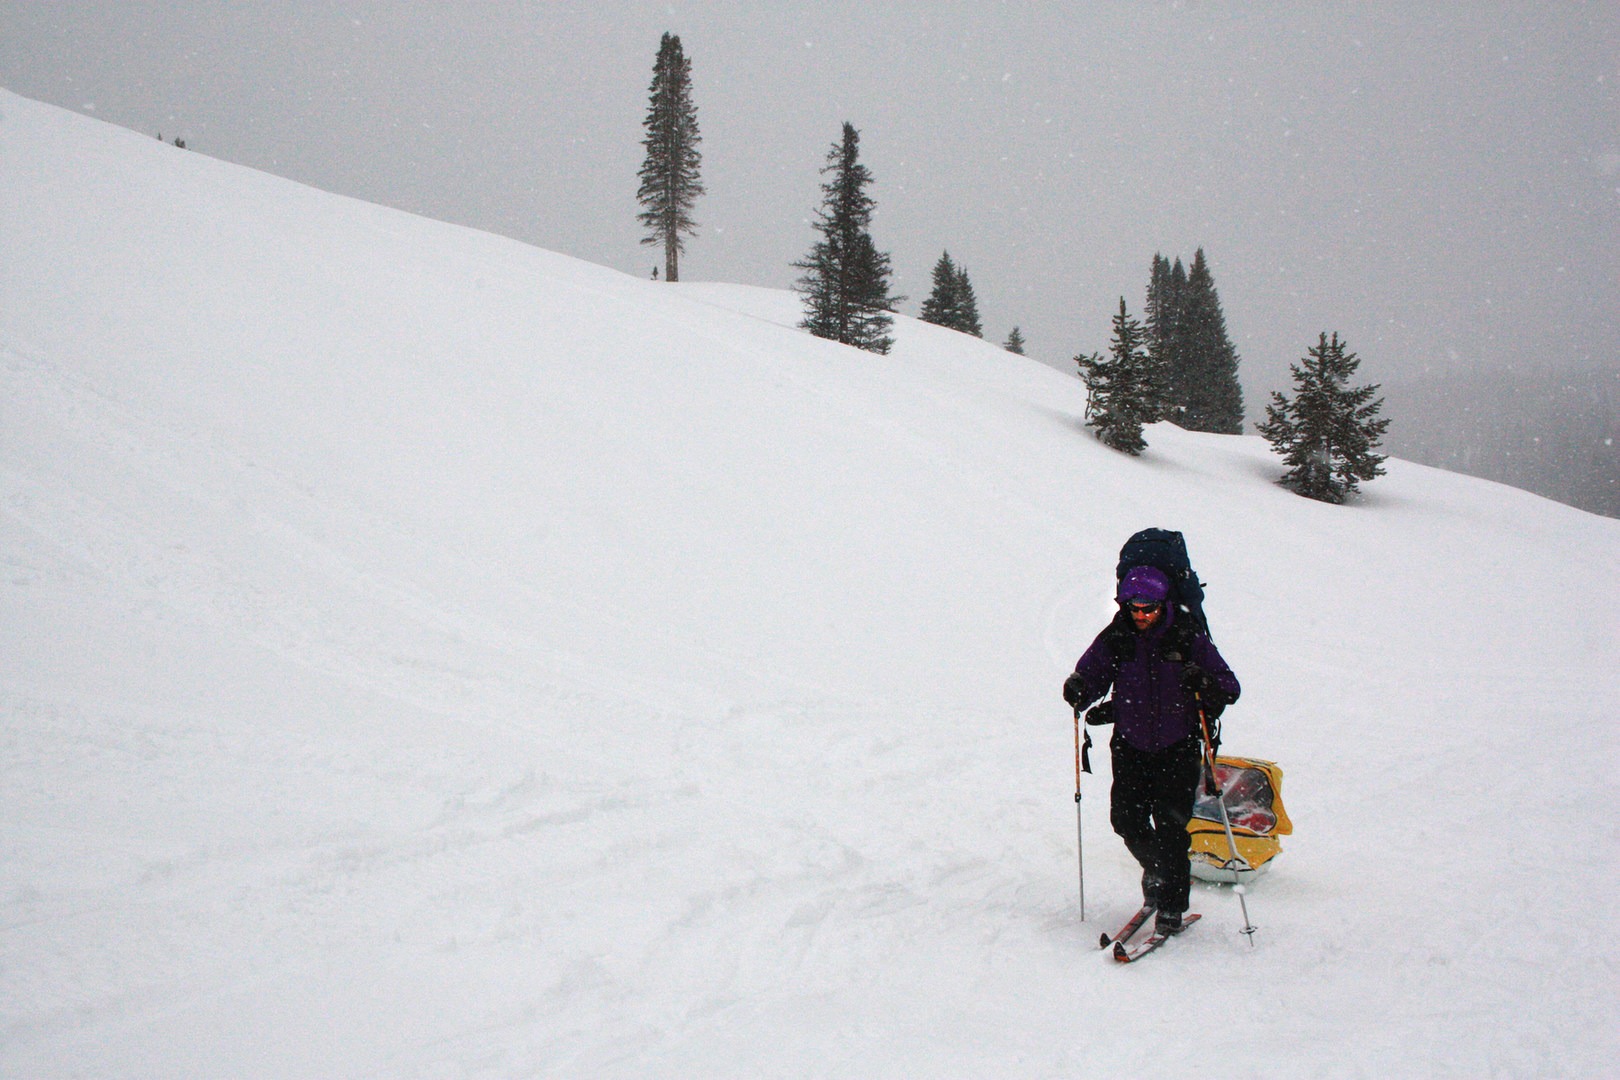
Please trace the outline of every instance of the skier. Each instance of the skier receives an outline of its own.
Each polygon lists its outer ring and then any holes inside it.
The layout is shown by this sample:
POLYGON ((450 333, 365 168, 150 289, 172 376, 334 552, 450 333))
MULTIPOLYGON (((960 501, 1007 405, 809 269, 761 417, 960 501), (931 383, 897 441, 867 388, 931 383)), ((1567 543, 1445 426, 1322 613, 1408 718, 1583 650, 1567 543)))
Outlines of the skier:
POLYGON ((1143 905, 1155 909, 1155 933, 1178 934, 1189 904, 1191 836, 1188 831, 1200 775, 1201 745, 1200 703, 1211 722, 1241 694, 1238 681, 1207 635, 1188 625, 1178 625, 1168 576, 1152 566, 1137 566, 1126 573, 1115 592, 1120 611, 1084 653, 1063 686, 1064 699, 1078 712, 1113 689, 1112 700, 1087 714, 1087 723, 1115 723, 1110 745, 1114 779, 1111 794, 1111 824, 1142 868, 1143 905))

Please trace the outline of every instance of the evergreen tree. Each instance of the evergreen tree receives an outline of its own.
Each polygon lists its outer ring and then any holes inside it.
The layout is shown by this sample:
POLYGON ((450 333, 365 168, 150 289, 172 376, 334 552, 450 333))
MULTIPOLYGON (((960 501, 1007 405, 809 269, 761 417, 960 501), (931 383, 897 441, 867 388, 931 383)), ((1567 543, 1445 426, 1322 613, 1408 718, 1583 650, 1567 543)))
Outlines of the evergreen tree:
POLYGON ((1239 358, 1228 334, 1218 295, 1202 248, 1196 251, 1178 316, 1182 327, 1181 350, 1175 359, 1181 374, 1180 396, 1171 402, 1183 410, 1181 424, 1189 430, 1239 435, 1243 429, 1243 402, 1237 373, 1239 358))
POLYGON ((982 338, 983 330, 978 311, 975 291, 965 269, 954 264, 946 250, 932 271, 932 290, 921 311, 921 320, 982 338))
POLYGON ((1335 331, 1331 339, 1323 332, 1318 343, 1299 364, 1292 365, 1295 393, 1291 399, 1274 391, 1265 422, 1257 428, 1290 468, 1279 482, 1302 496, 1339 504, 1358 489, 1358 481, 1369 481, 1383 474, 1384 455, 1374 453, 1390 421, 1376 418, 1384 402, 1376 398, 1377 384, 1351 388, 1347 383, 1359 365, 1359 358, 1346 351, 1335 331))
POLYGON ((1146 334, 1140 322, 1129 315, 1122 296, 1118 313, 1113 320, 1114 333, 1108 359, 1096 354, 1075 357, 1088 390, 1086 420, 1104 444, 1133 456, 1138 455, 1146 448, 1143 426, 1159 418, 1162 389, 1145 345, 1146 334))
POLYGON ((648 112, 644 121, 646 158, 638 174, 641 180, 637 201, 645 208, 637 218, 648 230, 642 241, 643 245, 662 245, 665 253, 665 281, 678 282, 678 255, 684 251, 684 235, 695 235, 697 227, 690 214, 697 197, 705 192, 699 179, 701 156, 697 147, 701 140, 692 96, 690 61, 685 56, 678 36, 664 33, 654 67, 648 112))
POLYGON ((1189 430, 1234 434, 1243 432, 1243 402, 1238 376, 1239 357, 1227 333, 1224 315, 1203 250, 1197 250, 1190 275, 1177 258, 1173 265, 1161 255, 1155 254, 1148 289, 1146 312, 1147 347, 1165 387, 1165 412, 1168 419, 1189 430))
POLYGON ((893 323, 892 312, 902 298, 889 296, 891 265, 889 253, 877 251, 870 233, 862 231, 852 246, 853 256, 850 279, 853 301, 849 310, 850 335, 846 343, 871 352, 887 354, 894 340, 888 335, 893 323))
POLYGON ((965 268, 959 266, 957 270, 956 294, 957 298, 957 316, 954 328, 963 333, 982 338, 983 330, 978 310, 975 291, 965 268))
POLYGON ((1187 274, 1181 259, 1177 257, 1162 281, 1161 309, 1158 314, 1161 353, 1155 359, 1164 392, 1164 416, 1180 426, 1186 427, 1185 408, 1185 370, 1180 358, 1187 350, 1187 324, 1183 316, 1188 292, 1187 274))
POLYGON ((1185 272, 1177 258, 1174 271, 1169 260, 1156 252, 1153 260, 1145 308, 1145 331, 1147 352, 1166 395, 1166 414, 1169 419, 1179 422, 1180 414, 1169 402, 1176 399, 1175 368, 1171 358, 1179 340, 1177 336, 1186 283, 1185 272))
POLYGON ((1018 326, 1014 326, 1003 346, 1005 350, 1018 355, 1025 355, 1025 341, 1018 326))
POLYGON ((958 276, 955 265, 946 250, 932 270, 932 289, 928 298, 924 301, 920 315, 922 321, 952 329, 956 329, 960 305, 958 276))
POLYGON ((814 227, 821 237, 806 258, 793 266, 805 272, 795 285, 806 301, 806 316, 800 325, 812 334, 878 353, 887 353, 891 345, 892 310, 904 298, 889 296, 890 260, 888 254, 877 250, 868 231, 875 202, 865 190, 872 182, 871 172, 858 161, 859 135, 851 123, 845 122, 841 141, 833 145, 821 173, 832 176, 822 187, 824 199, 814 227))

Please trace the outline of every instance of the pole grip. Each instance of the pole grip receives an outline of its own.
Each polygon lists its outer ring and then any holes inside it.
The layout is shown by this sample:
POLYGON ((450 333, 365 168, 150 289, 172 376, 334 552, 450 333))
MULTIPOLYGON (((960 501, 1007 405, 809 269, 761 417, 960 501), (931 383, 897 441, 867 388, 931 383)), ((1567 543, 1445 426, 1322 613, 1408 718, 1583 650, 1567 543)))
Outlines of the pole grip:
POLYGON ((1076 802, 1080 800, 1081 773, 1082 769, 1080 733, 1080 721, 1081 711, 1077 705, 1074 710, 1074 718, 1075 772, 1076 802))
POLYGON ((1206 767, 1205 786, 1205 794, 1214 797, 1221 797, 1222 793, 1216 775, 1216 763, 1213 747, 1211 743, 1206 712, 1202 702, 1201 693, 1195 689, 1194 696, 1201 727, 1203 754, 1206 767))

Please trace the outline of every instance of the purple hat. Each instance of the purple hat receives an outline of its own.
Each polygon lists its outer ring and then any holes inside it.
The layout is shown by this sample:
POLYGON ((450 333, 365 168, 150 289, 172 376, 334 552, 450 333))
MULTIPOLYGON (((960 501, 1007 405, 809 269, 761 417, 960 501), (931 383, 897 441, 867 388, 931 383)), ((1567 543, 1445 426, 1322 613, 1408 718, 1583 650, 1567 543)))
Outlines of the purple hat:
POLYGON ((1116 594, 1117 600, 1122 603, 1133 601, 1137 602, 1162 603, 1168 598, 1170 590, 1169 579, 1159 570, 1150 566, 1137 566, 1128 571, 1119 583, 1116 594))

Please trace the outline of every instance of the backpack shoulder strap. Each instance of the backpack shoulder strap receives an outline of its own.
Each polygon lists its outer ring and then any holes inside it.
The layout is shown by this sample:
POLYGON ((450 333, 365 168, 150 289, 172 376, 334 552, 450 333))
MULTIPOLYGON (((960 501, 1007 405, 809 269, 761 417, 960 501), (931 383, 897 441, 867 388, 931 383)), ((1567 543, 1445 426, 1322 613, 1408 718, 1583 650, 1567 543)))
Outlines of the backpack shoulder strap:
POLYGON ((1124 614, 1119 613, 1104 632, 1107 645, 1118 662, 1122 663, 1131 659, 1135 655, 1136 639, 1134 631, 1127 623, 1124 614))
POLYGON ((1192 660, 1192 651, 1196 635, 1195 628, 1178 620, 1169 629, 1159 643, 1159 656, 1167 662, 1184 664, 1192 660))

